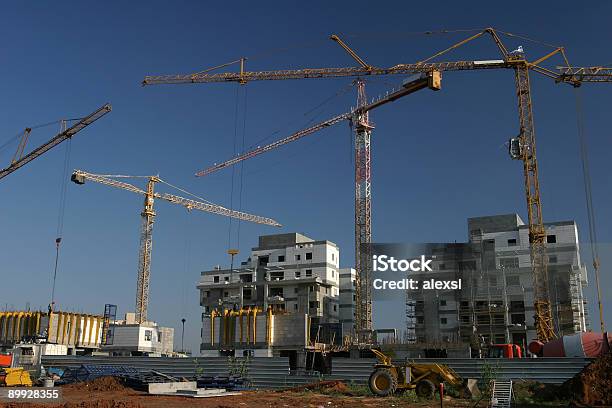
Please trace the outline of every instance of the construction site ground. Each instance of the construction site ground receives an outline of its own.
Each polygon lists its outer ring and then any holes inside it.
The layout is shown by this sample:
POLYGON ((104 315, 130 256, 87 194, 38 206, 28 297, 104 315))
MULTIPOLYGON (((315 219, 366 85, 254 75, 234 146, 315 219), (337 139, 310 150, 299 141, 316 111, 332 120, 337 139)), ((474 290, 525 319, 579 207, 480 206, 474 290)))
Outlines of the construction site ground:
MULTIPOLYGON (((0 403, 0 408, 32 407, 83 408, 163 408, 177 407, 230 408, 238 407, 251 408, 361 408, 392 407, 396 408, 409 407, 440 407, 440 400, 422 400, 417 398, 412 391, 399 396, 382 398, 372 396, 365 386, 350 386, 341 381, 323 381, 280 391, 269 390, 263 391, 241 391, 241 395, 233 395, 203 398, 152 395, 126 387, 121 379, 113 377, 101 377, 91 381, 75 383, 60 387, 62 395, 61 401, 0 403)), ((597 359, 574 377, 561 385, 548 385, 527 381, 516 381, 514 385, 515 407, 594 407, 611 406, 612 402, 612 353, 597 359)), ((443 407, 487 407, 487 398, 477 401, 444 396, 443 407)))
MULTIPOLYGON (((318 390, 252 391, 242 391, 241 395, 220 397, 196 398, 173 396, 157 396, 125 387, 115 378, 105 377, 86 383, 78 383, 61 387, 63 400, 57 401, 22 403, 0 403, 0 408, 13 408, 22 407, 47 408, 51 407, 64 408, 150 408, 190 407, 207 408, 303 408, 363 408, 392 407, 396 408, 411 407, 440 407, 440 400, 422 401, 409 396, 380 398, 366 395, 356 395, 355 390, 340 382, 324 389, 318 390)), ((444 397, 444 407, 474 407, 475 401, 466 400, 444 397)), ((488 404, 484 401, 477 405, 484 407, 488 404)))
MULTIPOLYGON (((201 398, 178 397, 172 396, 154 396, 141 392, 128 390, 108 391, 94 391, 94 392, 72 390, 64 392, 62 403, 20 403, 0 404, 2 408, 30 407, 41 408, 59 407, 67 408, 160 408, 181 407, 216 408, 295 408, 302 407, 317 408, 321 407, 328 408, 340 407, 344 408, 409 407, 440 407, 439 401, 423 402, 413 402, 399 398, 383 398, 330 395, 313 392, 307 392, 301 393, 291 392, 248 391, 236 396, 201 398)), ((445 401, 444 407, 465 407, 472 406, 466 401, 450 401, 445 401)))

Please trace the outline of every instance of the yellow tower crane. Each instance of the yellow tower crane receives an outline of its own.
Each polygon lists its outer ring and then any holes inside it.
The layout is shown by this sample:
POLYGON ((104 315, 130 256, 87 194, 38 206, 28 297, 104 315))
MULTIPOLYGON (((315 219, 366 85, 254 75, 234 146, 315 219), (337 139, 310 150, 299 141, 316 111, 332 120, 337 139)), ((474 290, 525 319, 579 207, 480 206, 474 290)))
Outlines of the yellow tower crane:
MULTIPOLYGON (((191 74, 146 76, 142 82, 143 86, 162 84, 195 84, 223 82, 234 82, 245 84, 250 81, 378 76, 383 75, 408 75, 418 73, 431 73, 435 71, 456 71, 490 69, 510 69, 514 71, 519 117, 519 135, 510 142, 512 157, 523 161, 523 168, 529 227, 534 287, 535 324, 538 340, 545 342, 555 337, 553 325, 545 251, 546 235, 542 217, 542 209, 540 196, 534 127, 529 76, 531 70, 560 82, 578 86, 583 82, 612 82, 612 69, 602 67, 588 68, 572 67, 567 60, 564 47, 556 47, 552 51, 533 61, 527 61, 521 47, 513 51, 509 51, 498 34, 503 32, 490 28, 486 28, 417 63, 404 63, 382 68, 369 65, 336 36, 332 36, 358 63, 360 67, 310 68, 285 70, 245 71, 246 58, 191 74), (491 36, 501 55, 501 59, 479 60, 466 60, 447 62, 433 62, 433 60, 482 36, 491 36), (566 64, 557 71, 540 65, 555 55, 560 55, 566 64), (239 62, 239 71, 215 73, 213 71, 239 62)), ((371 231, 371 220, 361 209, 372 209, 367 195, 364 206, 356 207, 356 230, 360 219, 364 221, 364 230, 371 231)), ((368 330, 371 325, 369 317, 362 318, 356 315, 357 331, 368 330)), ((355 251, 359 253, 361 245, 370 242, 368 237, 361 239, 356 232, 355 251)), ((356 259, 357 277, 367 275, 356 259)), ((371 299, 362 299, 369 310, 371 299)), ((365 159, 370 159, 368 150, 365 159)), ((365 280, 363 285, 370 285, 365 280)))
POLYGON ((232 210, 209 202, 190 199, 171 194, 155 192, 155 184, 160 182, 173 187, 158 176, 142 176, 106 175, 94 174, 79 170, 75 170, 72 175, 71 180, 77 184, 83 184, 88 180, 140 194, 144 196, 144 208, 141 213, 142 221, 137 282, 136 305, 136 319, 138 323, 146 322, 149 299, 149 290, 153 224, 156 214, 154 208, 154 199, 161 199, 185 207, 190 211, 197 210, 261 224, 280 227, 279 223, 273 219, 232 210), (124 181, 114 180, 118 178, 144 178, 148 179, 146 190, 124 181))

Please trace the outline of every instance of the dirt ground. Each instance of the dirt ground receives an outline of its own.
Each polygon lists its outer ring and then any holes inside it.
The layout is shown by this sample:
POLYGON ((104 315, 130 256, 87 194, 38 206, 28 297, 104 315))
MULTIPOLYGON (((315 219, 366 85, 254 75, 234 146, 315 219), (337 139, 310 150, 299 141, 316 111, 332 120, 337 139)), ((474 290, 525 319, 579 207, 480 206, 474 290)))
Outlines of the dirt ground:
POLYGON ((567 389, 571 391, 575 401, 584 404, 591 406, 612 406, 612 354, 608 354, 600 357, 586 367, 577 375, 572 379, 567 382, 567 389))
MULTIPOLYGON (((429 403, 416 403, 394 398, 357 397, 341 396, 330 396, 316 393, 274 392, 244 392, 239 396, 200 398, 152 396, 140 392, 130 391, 95 391, 89 393, 66 391, 63 396, 63 401, 58 404, 22 403, 0 404, 2 408, 32 407, 37 408, 148 408, 191 407, 204 408, 303 408, 362 408, 393 407, 397 408, 410 407, 439 407, 439 401, 429 403)), ((470 405, 466 402, 460 403, 445 401, 444 407, 466 407, 470 405)))
MULTIPOLYGON (((59 401, 39 402, 0 403, 0 408, 15 408, 22 407, 45 408, 167 408, 175 407, 212 408, 371 408, 386 407, 399 408, 412 407, 429 408, 440 407, 440 400, 415 402, 414 396, 380 398, 371 396, 358 389, 349 387, 341 381, 324 381, 280 391, 243 391, 237 396, 194 398, 175 396, 155 396, 126 387, 120 380, 112 377, 102 377, 90 382, 72 384, 60 387, 63 398, 59 401)), ((542 407, 535 400, 554 401, 562 391, 571 392, 573 387, 578 389, 591 397, 609 394, 609 379, 602 375, 602 365, 609 369, 609 360, 605 359, 596 362, 575 377, 572 383, 561 386, 549 387, 535 383, 517 384, 516 391, 522 402, 529 405, 514 405, 518 407, 542 407)), ((473 406, 474 401, 445 397, 443 407, 450 408, 465 408, 473 406)), ((545 404, 549 407, 561 407, 567 406, 567 402, 554 405, 545 404)), ((581 404, 574 400, 577 404, 571 406, 595 406, 588 404, 581 404)), ((482 407, 487 406, 486 401, 482 400, 478 405, 482 407)))
MULTIPOLYGON (((347 390, 343 384, 337 384, 331 387, 324 393, 317 391, 247 391, 238 396, 202 398, 197 398, 166 396, 154 396, 125 387, 115 379, 106 377, 91 382, 69 385, 62 387, 62 401, 45 403, 20 403, 0 404, 0 408, 32 407, 37 408, 156 408, 186 407, 211 408, 365 408, 391 407, 395 408, 412 407, 440 407, 440 401, 428 403, 416 403, 402 398, 386 398, 362 397, 343 395, 347 390), (334 395, 329 395, 330 390, 334 395)), ((444 407, 469 407, 468 401, 450 400, 444 402, 444 407)))

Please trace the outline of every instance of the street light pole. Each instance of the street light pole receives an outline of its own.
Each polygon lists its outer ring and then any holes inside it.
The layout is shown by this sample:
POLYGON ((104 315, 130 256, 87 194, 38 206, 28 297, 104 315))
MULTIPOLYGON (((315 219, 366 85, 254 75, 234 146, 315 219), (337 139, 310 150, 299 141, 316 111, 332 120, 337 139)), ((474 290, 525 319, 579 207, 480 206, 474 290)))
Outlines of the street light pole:
POLYGON ((186 319, 184 318, 181 319, 182 324, 182 328, 181 345, 181 352, 185 353, 184 352, 184 339, 185 325, 186 319))

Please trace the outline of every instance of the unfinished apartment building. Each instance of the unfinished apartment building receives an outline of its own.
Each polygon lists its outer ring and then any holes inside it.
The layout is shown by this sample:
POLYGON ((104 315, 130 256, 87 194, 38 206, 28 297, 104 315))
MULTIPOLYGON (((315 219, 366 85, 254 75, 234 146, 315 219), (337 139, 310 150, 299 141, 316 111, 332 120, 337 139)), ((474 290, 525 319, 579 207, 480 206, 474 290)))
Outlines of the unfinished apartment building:
MULTIPOLYGON (((468 218, 469 243, 428 245, 433 262, 433 271, 410 276, 416 279, 462 279, 462 289, 442 291, 408 291, 406 304, 407 326, 407 337, 413 342, 435 344, 453 343, 457 344, 490 343, 515 343, 523 346, 536 339, 534 323, 534 298, 528 228, 517 214, 468 218)), ((556 332, 562 335, 588 330, 589 324, 583 288, 587 285, 587 271, 580 258, 577 226, 573 220, 545 224, 547 239, 548 272, 553 315, 556 332)))
POLYGON ((202 307, 202 333, 201 354, 210 356, 219 355, 243 355, 272 356, 288 350, 302 350, 317 343, 341 344, 343 335, 343 323, 352 324, 352 307, 341 302, 353 303, 350 291, 355 274, 353 269, 339 269, 339 247, 331 241, 317 241, 298 233, 260 236, 258 246, 253 248, 248 258, 237 267, 226 269, 219 267, 201 273, 201 279, 197 286, 200 291, 200 303, 202 307))

